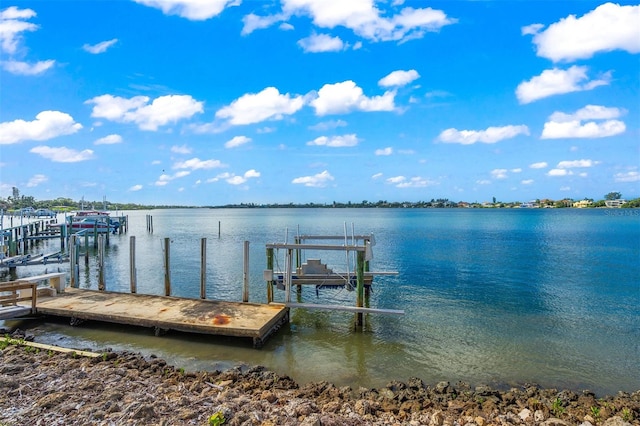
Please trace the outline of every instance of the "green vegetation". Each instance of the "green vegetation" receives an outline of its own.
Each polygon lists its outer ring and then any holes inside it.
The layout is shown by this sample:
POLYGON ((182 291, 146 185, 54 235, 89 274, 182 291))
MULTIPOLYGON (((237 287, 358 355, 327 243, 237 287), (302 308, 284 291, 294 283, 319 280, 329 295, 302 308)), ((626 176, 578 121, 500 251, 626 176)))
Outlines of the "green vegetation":
POLYGON ((219 411, 209 417, 209 426, 218 426, 224 424, 225 420, 223 413, 219 411))
POLYGON ((600 408, 596 406, 592 406, 591 409, 591 414, 593 418, 595 421, 599 421, 600 417, 600 408))
POLYGON ((557 417, 565 413, 565 409, 563 406, 561 398, 557 398, 553 401, 552 405, 551 410, 553 414, 557 417))
MULTIPOLYGON (((0 209, 10 212, 18 212, 22 209, 28 208, 39 209, 47 209, 62 213, 84 209, 127 210, 139 210, 181 208, 295 208, 517 208, 521 207, 538 208, 560 208, 577 207, 576 203, 581 203, 580 208, 593 208, 606 207, 606 201, 623 201, 621 192, 611 192, 604 195, 604 199, 598 200, 587 198, 580 200, 565 198, 561 200, 541 199, 526 201, 501 201, 493 197, 491 201, 481 202, 454 201, 444 198, 432 199, 428 201, 393 201, 381 200, 374 202, 364 200, 360 202, 342 202, 334 201, 330 203, 278 203, 262 204, 250 203, 230 204, 218 206, 143 205, 132 203, 118 203, 103 201, 75 201, 69 198, 58 198, 51 200, 37 200, 32 196, 20 195, 18 188, 14 188, 13 195, 6 198, 0 197, 0 209)), ((624 208, 640 208, 640 197, 625 202, 620 206, 624 208)))
POLYGON ((622 419, 627 422, 631 422, 632 421, 634 416, 630 409, 626 408, 624 408, 623 410, 622 408, 621 415, 622 419))

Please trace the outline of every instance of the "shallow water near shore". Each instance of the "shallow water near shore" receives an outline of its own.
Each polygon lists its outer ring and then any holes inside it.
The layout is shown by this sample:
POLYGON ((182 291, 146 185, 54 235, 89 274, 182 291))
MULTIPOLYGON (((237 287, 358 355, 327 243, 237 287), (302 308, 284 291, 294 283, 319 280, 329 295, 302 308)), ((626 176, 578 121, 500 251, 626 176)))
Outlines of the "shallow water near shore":
MULTIPOLYGON (((159 294, 164 292, 162 240, 171 237, 171 272, 173 295, 198 298, 200 277, 200 238, 207 237, 207 298, 241 301, 243 241, 250 241, 250 302, 266 302, 266 286, 261 275, 266 266, 265 243, 292 241, 296 233, 322 235, 374 234, 376 242, 371 271, 398 271, 398 276, 379 276, 374 279, 371 307, 405 310, 404 316, 367 314, 364 331, 354 330, 352 313, 292 309, 290 323, 269 339, 263 350, 254 350, 248 341, 174 333, 156 338, 151 330, 92 323, 73 328, 64 322, 20 322, 20 327, 35 327, 36 341, 80 348, 128 350, 156 355, 184 369, 220 370, 241 363, 262 365, 302 383, 325 380, 341 385, 379 387, 390 381, 418 377, 429 383, 460 380, 473 384, 515 385, 532 382, 548 387, 592 390, 601 395, 640 389, 640 215, 638 210, 517 209, 511 210, 425 209, 183 209, 126 212, 130 221, 128 234, 111 236, 106 253, 106 284, 108 290, 129 292, 129 236, 136 236, 138 293, 159 294), (146 218, 153 215, 154 233, 146 231, 146 218)), ((355 292, 339 290, 304 288, 302 302, 355 306, 355 292)), ((97 289, 96 256, 90 256, 88 269, 80 263, 80 287, 97 289)), ((68 270, 68 263, 18 268, 19 277, 55 270, 68 270)), ((344 253, 322 254, 322 261, 340 272, 348 267, 344 253)), ((56 239, 38 246, 35 251, 50 252, 60 244, 56 239)), ((276 300, 284 301, 284 292, 275 290, 276 300)))

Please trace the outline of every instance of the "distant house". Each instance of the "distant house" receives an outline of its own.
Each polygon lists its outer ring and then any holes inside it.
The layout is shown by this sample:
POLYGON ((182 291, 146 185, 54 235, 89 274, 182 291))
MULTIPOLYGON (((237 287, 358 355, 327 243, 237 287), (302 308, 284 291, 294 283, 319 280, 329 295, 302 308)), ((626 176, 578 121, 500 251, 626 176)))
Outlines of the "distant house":
POLYGON ((606 207, 611 208, 621 208, 624 203, 626 203, 626 200, 622 199, 618 199, 614 200, 605 200, 605 203, 606 207))
POLYGON ((574 209, 575 208, 585 208, 589 207, 594 203, 591 201, 586 199, 575 202, 573 204, 574 209))

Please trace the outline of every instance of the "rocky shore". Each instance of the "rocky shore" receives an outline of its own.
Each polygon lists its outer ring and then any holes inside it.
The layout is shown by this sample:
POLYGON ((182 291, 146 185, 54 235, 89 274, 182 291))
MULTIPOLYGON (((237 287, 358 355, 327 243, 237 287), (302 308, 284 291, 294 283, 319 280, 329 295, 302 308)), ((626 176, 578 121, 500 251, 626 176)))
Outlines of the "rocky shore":
POLYGON ((0 426, 15 425, 305 425, 311 426, 348 425, 478 425, 556 425, 609 426, 640 425, 640 391, 600 397, 588 391, 545 389, 530 385, 499 391, 486 386, 471 387, 462 383, 453 384, 446 382, 429 385, 416 378, 403 382, 392 382, 383 388, 375 389, 337 387, 327 382, 299 385, 289 378, 277 375, 261 367, 240 367, 220 372, 190 372, 168 365, 164 360, 133 353, 107 351, 94 358, 34 348, 23 344, 4 344, 0 348, 0 426))

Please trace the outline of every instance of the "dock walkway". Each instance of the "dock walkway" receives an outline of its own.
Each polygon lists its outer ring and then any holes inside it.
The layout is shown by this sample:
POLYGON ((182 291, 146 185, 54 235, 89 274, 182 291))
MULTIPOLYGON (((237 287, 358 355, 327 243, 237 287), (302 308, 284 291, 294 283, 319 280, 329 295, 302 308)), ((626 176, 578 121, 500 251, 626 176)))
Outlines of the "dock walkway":
POLYGON ((40 314, 72 318, 72 322, 79 320, 92 320, 138 326, 155 328, 157 334, 165 330, 172 330, 195 333, 252 338, 254 348, 260 348, 269 336, 289 320, 289 308, 279 304, 262 304, 179 298, 175 297, 111 292, 71 288, 66 288, 64 292, 54 297, 38 297, 36 312, 40 314))

